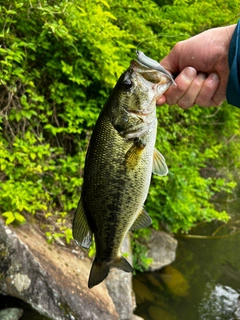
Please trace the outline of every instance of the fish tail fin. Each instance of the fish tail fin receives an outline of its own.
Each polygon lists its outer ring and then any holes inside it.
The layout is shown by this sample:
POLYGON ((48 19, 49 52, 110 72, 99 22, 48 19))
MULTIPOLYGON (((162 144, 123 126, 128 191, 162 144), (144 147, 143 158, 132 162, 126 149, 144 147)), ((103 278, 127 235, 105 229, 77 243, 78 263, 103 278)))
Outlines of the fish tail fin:
POLYGON ((89 279, 88 282, 88 288, 92 288, 102 282, 108 275, 109 271, 111 268, 115 268, 120 269, 126 272, 133 272, 133 269, 129 262, 122 256, 109 265, 105 264, 100 264, 94 260, 90 273, 89 279))

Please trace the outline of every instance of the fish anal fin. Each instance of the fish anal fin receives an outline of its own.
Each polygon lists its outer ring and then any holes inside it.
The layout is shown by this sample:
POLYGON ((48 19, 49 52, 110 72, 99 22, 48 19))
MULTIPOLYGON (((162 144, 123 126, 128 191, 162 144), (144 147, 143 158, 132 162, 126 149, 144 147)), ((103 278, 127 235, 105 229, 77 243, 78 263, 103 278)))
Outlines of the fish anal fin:
POLYGON ((73 222, 73 237, 80 246, 88 250, 90 246, 92 241, 92 232, 89 226, 83 204, 83 202, 82 197, 79 202, 78 206, 76 210, 73 222))
POLYGON ((168 169, 167 165, 165 161, 165 159, 161 153, 156 149, 154 149, 153 160, 153 165, 152 172, 155 174, 162 176, 164 176, 168 174, 168 169))
POLYGON ((111 268, 115 268, 120 269, 126 272, 133 272, 133 269, 129 262, 122 256, 121 257, 117 259, 111 263, 107 264, 105 263, 101 263, 101 264, 96 261, 96 259, 94 260, 90 273, 88 283, 88 287, 91 288, 101 283, 108 275, 111 268))
POLYGON ((120 258, 115 260, 110 266, 110 268, 116 268, 122 270, 126 272, 133 272, 133 269, 129 262, 122 256, 120 258))
POLYGON ((143 208, 142 208, 137 218, 134 222, 130 229, 132 231, 137 230, 141 228, 147 227, 147 226, 151 225, 152 221, 152 220, 145 209, 143 208))

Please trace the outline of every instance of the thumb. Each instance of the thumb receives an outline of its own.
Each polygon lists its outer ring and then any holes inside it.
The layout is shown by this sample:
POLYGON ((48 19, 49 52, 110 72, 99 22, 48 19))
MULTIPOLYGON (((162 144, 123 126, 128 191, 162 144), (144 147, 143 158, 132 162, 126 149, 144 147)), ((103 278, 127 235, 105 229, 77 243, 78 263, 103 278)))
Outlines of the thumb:
POLYGON ((168 71, 173 74, 174 73, 178 73, 180 72, 179 65, 179 61, 178 56, 173 48, 167 56, 160 61, 160 64, 168 71))

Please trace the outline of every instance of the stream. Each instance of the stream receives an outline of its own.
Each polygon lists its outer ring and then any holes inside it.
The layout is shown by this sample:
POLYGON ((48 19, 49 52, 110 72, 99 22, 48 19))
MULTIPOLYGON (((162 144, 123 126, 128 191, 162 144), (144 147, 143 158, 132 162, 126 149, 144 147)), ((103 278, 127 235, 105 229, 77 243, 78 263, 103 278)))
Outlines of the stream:
POLYGON ((225 208, 232 218, 227 225, 220 222, 204 223, 200 224, 190 231, 188 235, 180 235, 176 237, 178 244, 176 259, 172 264, 156 272, 137 274, 133 280, 133 287, 136 294, 137 307, 134 313, 148 320, 236 320, 240 318, 240 215, 238 214, 240 206, 240 199, 236 199, 227 204, 227 208, 225 208))

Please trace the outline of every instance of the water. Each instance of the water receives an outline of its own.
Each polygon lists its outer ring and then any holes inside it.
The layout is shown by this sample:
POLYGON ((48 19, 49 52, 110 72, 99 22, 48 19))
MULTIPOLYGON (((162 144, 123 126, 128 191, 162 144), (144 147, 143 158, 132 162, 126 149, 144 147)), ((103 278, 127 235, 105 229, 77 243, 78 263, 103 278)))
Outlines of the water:
POLYGON ((133 284, 134 290, 136 294, 137 306, 135 313, 147 320, 236 320, 240 318, 240 224, 237 212, 240 207, 240 201, 237 199, 227 206, 232 218, 231 222, 226 225, 216 222, 202 224, 195 228, 188 237, 180 236, 176 237, 178 242, 176 261, 172 264, 157 272, 151 273, 139 274, 134 277, 133 284), (211 237, 214 233, 215 237, 211 237))
POLYGON ((50 319, 42 315, 41 315, 28 304, 17 298, 3 295, 0 294, 0 310, 6 309, 9 308, 16 308, 23 309, 24 311, 23 315, 21 318, 21 320, 50 320, 50 319))

